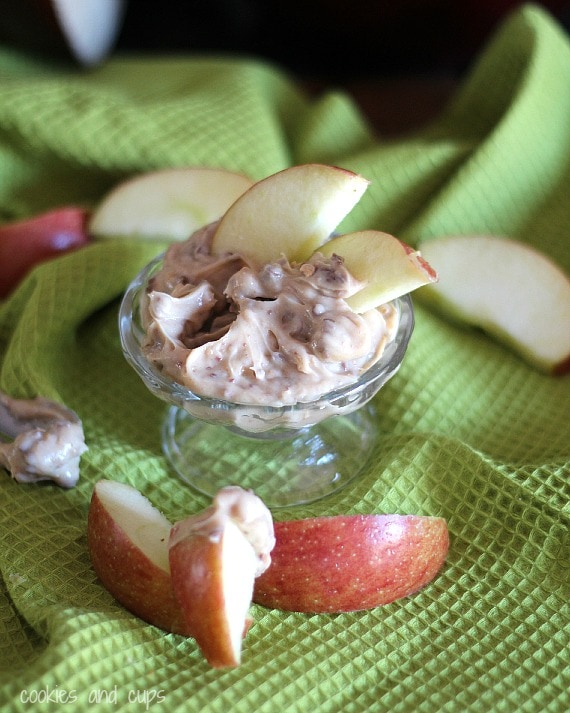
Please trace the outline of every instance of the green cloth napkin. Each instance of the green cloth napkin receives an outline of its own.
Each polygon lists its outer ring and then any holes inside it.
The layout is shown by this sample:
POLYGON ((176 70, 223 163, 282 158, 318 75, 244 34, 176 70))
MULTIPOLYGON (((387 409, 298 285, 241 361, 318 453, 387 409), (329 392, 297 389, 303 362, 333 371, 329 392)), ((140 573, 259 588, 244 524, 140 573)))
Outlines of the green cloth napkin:
MULTIPOLYGON (((131 279, 164 246, 157 242, 111 241, 97 243, 37 268, 0 307, 0 388, 19 398, 39 394, 64 402, 82 417, 89 451, 83 456, 79 486, 69 491, 50 485, 21 485, 0 472, 0 563, 3 582, 0 607, 1 711, 196 711, 201 713, 311 711, 332 713, 470 711, 562 713, 570 708, 569 544, 570 378, 551 378, 534 371, 505 348, 480 333, 452 325, 416 301, 416 329, 402 369, 377 396, 380 442, 362 475, 337 494, 312 505, 276 511, 275 518, 344 513, 412 513, 444 516, 450 525, 451 547, 441 575, 417 595, 365 613, 311 616, 252 607, 255 623, 246 638, 241 668, 224 671, 209 669, 193 640, 166 634, 130 615, 100 586, 91 568, 86 543, 86 516, 94 482, 104 477, 136 485, 172 520, 201 509, 207 501, 177 480, 161 452, 160 426, 165 406, 151 395, 121 355, 117 326, 118 300, 131 279)), ((394 141, 375 136, 350 98, 339 91, 310 101, 282 71, 254 60, 233 58, 116 58, 89 72, 46 65, 8 51, 0 51, 0 218, 7 221, 62 204, 94 205, 117 180, 137 172, 173 165, 222 166, 260 178, 288 165, 312 161, 338 164, 365 174, 373 184, 340 229, 376 228, 392 232, 412 243, 450 233, 485 232, 509 235, 536 245, 570 271, 570 42, 559 26, 539 7, 522 6, 501 25, 443 114, 424 130, 394 141)))

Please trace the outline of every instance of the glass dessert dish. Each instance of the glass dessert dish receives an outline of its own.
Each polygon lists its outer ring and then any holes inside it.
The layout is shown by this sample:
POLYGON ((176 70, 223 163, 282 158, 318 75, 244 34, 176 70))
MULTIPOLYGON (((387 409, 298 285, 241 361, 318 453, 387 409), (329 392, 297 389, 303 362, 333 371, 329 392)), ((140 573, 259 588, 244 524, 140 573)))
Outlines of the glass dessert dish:
POLYGON ((145 337, 140 308, 146 297, 149 281, 162 265, 162 256, 158 256, 141 271, 126 290, 119 312, 119 328, 122 348, 126 359, 152 393, 169 405, 162 425, 162 444, 165 455, 181 479, 200 492, 211 497, 224 485, 235 484, 251 489, 271 508, 297 505, 317 500, 342 488, 362 471, 379 437, 374 399, 378 391, 399 370, 414 327, 413 303, 408 295, 393 301, 398 313, 398 327, 393 340, 388 343, 380 359, 351 384, 326 393, 311 401, 282 406, 251 405, 200 396, 164 374, 147 359, 142 348, 145 337))

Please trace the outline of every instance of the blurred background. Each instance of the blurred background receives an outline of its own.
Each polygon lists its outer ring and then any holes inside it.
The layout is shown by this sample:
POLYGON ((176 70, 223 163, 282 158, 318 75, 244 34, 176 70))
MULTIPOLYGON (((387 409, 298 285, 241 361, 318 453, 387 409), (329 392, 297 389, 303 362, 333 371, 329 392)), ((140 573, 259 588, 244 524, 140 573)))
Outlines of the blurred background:
MULTIPOLYGON (((0 0, 0 42, 54 55, 67 53, 84 64, 96 64, 113 52, 176 53, 219 53, 246 54, 270 60, 297 74, 341 81, 348 78, 405 75, 461 75, 505 14, 523 3, 507 0, 286 0, 121 0, 0 0)), ((545 0, 540 4, 567 27, 570 21, 570 0, 545 0)))
MULTIPOLYGON (((400 134, 427 120, 440 110, 460 79, 508 13, 524 3, 507 0, 301 0, 107 0, 0 0, 0 45, 16 47, 47 57, 61 59, 87 69, 116 54, 174 55, 221 54, 252 57, 273 62, 299 79, 309 91, 317 92, 334 84, 352 94, 378 131, 400 134)), ((546 0, 538 3, 565 27, 570 29, 570 0, 546 0)))
MULTIPOLYGON (((222 51, 251 53, 275 61, 304 76, 314 75, 342 80, 351 77, 370 77, 418 74, 461 74, 505 14, 522 3, 509 0, 356 0, 289 0, 283 3, 272 0, 188 0, 184 2, 158 2, 154 0, 131 0, 126 9, 123 26, 118 38, 117 49, 153 51, 222 51)), ((563 23, 570 19, 570 1, 552 0, 540 3, 563 23)))

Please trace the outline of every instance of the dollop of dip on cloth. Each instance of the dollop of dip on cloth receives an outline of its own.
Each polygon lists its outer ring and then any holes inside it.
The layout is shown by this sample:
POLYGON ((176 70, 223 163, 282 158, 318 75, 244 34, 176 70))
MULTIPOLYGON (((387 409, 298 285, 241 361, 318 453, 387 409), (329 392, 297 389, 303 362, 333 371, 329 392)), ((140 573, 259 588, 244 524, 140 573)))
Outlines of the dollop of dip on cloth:
POLYGON ((347 270, 341 257, 334 255, 330 258, 316 253, 305 263, 290 263, 285 256, 273 263, 256 267, 239 254, 212 255, 210 248, 216 222, 197 231, 186 241, 173 243, 166 252, 162 268, 149 282, 142 318, 146 334, 143 349, 146 357, 166 375, 198 395, 246 404, 280 406, 313 400, 330 391, 356 381, 362 373, 380 358, 386 345, 393 339, 398 327, 398 310, 389 303, 362 314, 355 313, 344 300, 363 287, 347 270))
POLYGON ((0 391, 0 467, 7 469, 16 481, 22 483, 34 483, 42 481, 51 481, 64 488, 70 488, 76 485, 79 479, 81 455, 87 450, 82 423, 77 414, 67 407, 45 398, 39 397, 32 399, 15 399, 0 391))

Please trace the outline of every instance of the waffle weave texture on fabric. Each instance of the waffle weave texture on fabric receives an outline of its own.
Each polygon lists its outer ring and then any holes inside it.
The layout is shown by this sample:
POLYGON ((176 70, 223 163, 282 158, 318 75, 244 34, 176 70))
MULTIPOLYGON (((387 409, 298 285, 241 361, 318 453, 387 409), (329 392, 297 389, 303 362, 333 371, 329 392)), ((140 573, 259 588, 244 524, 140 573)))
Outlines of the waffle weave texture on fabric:
MULTIPOLYGON (((20 485, 0 472, 0 711, 143 711, 219 713, 291 713, 440 712, 562 713, 570 709, 570 551, 569 547, 570 377, 543 376, 485 334, 449 323, 415 299, 416 327, 403 367, 377 397, 380 442, 360 477, 338 493, 312 505, 276 512, 276 518, 353 513, 410 513, 446 517, 452 541, 446 565, 436 579, 417 595, 365 613, 312 616, 251 607, 255 622, 245 639, 242 667, 224 672, 209 669, 193 640, 162 632, 128 614, 97 582, 87 554, 86 517, 94 482, 104 477, 133 484, 173 521, 202 508, 207 502, 175 478, 160 449, 161 403, 149 393, 121 354, 117 324, 119 298, 134 275, 165 246, 157 241, 112 240, 95 243, 36 268, 0 307, 0 389, 18 397, 45 396, 65 403, 82 417, 89 451, 82 458, 80 483, 69 491, 49 485, 20 485)), ((116 57, 90 72, 50 66, 7 50, 0 51, 0 220, 9 221, 64 204, 94 205, 119 179, 165 166, 216 166, 239 171, 258 179, 290 165, 308 162, 334 163, 366 175, 372 186, 341 226, 342 231, 377 227, 413 244, 447 234, 477 232, 511 236, 538 247, 570 272, 570 40, 543 10, 529 4, 516 11, 497 30, 441 115, 430 125, 397 140, 375 135, 349 96, 335 91, 310 100, 282 70, 251 59, 116 57)))

